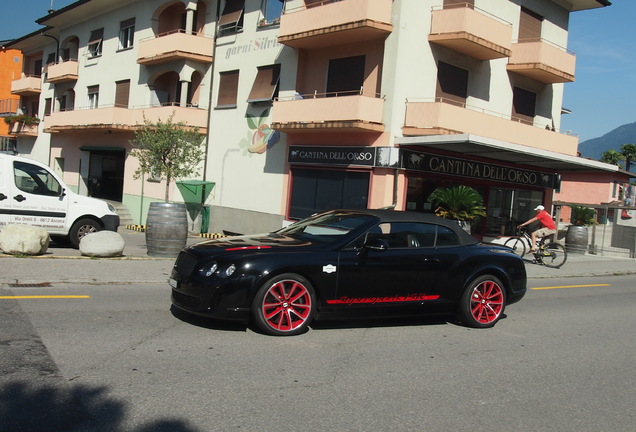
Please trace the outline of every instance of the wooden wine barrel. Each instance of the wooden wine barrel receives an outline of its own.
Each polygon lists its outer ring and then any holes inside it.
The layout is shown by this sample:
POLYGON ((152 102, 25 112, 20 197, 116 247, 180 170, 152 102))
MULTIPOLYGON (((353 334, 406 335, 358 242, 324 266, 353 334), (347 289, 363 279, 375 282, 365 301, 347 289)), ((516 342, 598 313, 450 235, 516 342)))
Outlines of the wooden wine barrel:
POLYGON ((583 254, 587 252, 588 246, 588 228, 585 226, 569 226, 566 234, 565 243, 565 247, 568 253, 574 253, 583 254))
POLYGON ((150 204, 147 220, 145 233, 147 250, 147 255, 155 257, 176 257, 179 253, 186 245, 188 233, 188 225, 186 208, 185 204, 177 203, 171 203, 155 202, 150 204))

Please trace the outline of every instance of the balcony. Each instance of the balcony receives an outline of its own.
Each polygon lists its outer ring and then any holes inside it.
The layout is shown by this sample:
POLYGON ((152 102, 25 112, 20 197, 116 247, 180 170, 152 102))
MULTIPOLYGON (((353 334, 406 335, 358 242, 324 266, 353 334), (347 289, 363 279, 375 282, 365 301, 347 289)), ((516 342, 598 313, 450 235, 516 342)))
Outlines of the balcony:
POLYGON ((10 124, 9 133, 13 135, 20 136, 30 136, 34 137, 38 136, 38 124, 26 124, 22 122, 14 122, 10 124))
POLYGON ((174 112, 173 122, 186 122, 189 127, 198 127, 201 134, 207 134, 207 110, 196 108, 173 106, 155 106, 157 107, 138 108, 108 107, 92 109, 81 109, 69 111, 61 111, 53 113, 46 118, 44 132, 52 133, 109 131, 114 132, 133 132, 144 124, 144 118, 152 122, 156 122, 160 119, 165 122, 174 112))
POLYGON ((437 9, 432 11, 431 33, 429 35, 429 41, 436 44, 441 45, 476 59, 484 61, 511 56, 512 25, 482 10, 466 5, 466 7, 456 7, 444 9, 437 9))
POLYGON ((75 81, 78 79, 79 64, 77 60, 68 60, 61 63, 53 64, 48 65, 47 70, 47 75, 46 79, 47 83, 57 84, 66 82, 75 81))
POLYGON ((545 129, 545 125, 533 126, 517 121, 506 115, 486 112, 473 107, 457 105, 436 100, 429 102, 407 102, 405 121, 403 132, 405 136, 452 134, 472 134, 534 148, 551 151, 574 156, 577 154, 578 140, 576 136, 567 135, 545 129))
POLYGON ((308 95, 303 98, 297 96, 293 99, 275 101, 272 110, 272 129, 285 132, 381 132, 385 129, 382 122, 383 114, 384 100, 378 97, 362 95, 357 93, 343 96, 314 94, 308 95))
POLYGON ((151 65, 176 61, 179 60, 191 60, 203 63, 212 63, 213 59, 213 39, 199 35, 186 33, 181 30, 160 35, 154 38, 143 40, 139 43, 137 63, 145 65, 151 65))
POLYGON ((12 81, 11 86, 11 93, 23 96, 35 95, 41 93, 41 76, 24 76, 24 75, 20 78, 12 81))
POLYGON ((512 53, 507 66, 508 71, 517 73, 546 84, 573 82, 575 69, 575 55, 563 48, 555 45, 543 40, 537 41, 523 41, 512 44, 512 53))
POLYGON ((321 4, 310 8, 301 8, 288 10, 281 16, 278 42, 296 48, 311 49, 383 38, 387 36, 392 30, 391 18, 392 0, 348 0, 344 1, 325 1, 321 4))

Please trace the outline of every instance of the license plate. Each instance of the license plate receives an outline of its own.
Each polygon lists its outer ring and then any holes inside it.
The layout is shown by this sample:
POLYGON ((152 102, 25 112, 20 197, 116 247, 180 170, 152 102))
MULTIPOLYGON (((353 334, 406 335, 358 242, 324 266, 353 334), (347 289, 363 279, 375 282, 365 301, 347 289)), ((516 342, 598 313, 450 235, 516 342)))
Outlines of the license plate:
POLYGON ((177 280, 170 278, 169 280, 169 284, 172 288, 177 289, 179 286, 179 282, 177 280))

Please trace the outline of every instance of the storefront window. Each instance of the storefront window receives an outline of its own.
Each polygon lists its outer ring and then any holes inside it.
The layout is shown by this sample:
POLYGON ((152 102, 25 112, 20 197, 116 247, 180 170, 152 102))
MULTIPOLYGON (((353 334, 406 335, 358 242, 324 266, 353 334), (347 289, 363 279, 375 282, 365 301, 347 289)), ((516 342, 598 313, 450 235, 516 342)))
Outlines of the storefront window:
POLYGON ((301 219, 315 213, 339 208, 356 209, 367 209, 369 189, 369 172, 353 171, 324 170, 301 168, 293 168, 292 173, 292 186, 289 215, 289 219, 301 219))
POLYGON ((535 213, 533 210, 536 206, 542 203, 543 193, 540 191, 535 191, 497 188, 491 187, 489 191, 485 235, 492 236, 515 235, 517 225, 533 217, 535 213))

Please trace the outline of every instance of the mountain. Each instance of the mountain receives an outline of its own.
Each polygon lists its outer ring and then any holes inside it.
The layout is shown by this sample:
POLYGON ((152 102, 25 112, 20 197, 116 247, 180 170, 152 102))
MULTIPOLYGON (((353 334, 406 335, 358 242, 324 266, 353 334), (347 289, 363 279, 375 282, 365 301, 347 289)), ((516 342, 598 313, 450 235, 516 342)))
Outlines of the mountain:
POLYGON ((636 122, 634 123, 622 125, 601 137, 590 139, 583 142, 579 143, 578 150, 581 154, 582 157, 587 157, 592 159, 599 160, 603 152, 612 149, 620 152, 620 146, 624 144, 636 144, 636 122))

